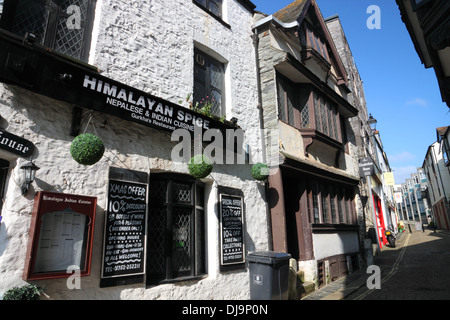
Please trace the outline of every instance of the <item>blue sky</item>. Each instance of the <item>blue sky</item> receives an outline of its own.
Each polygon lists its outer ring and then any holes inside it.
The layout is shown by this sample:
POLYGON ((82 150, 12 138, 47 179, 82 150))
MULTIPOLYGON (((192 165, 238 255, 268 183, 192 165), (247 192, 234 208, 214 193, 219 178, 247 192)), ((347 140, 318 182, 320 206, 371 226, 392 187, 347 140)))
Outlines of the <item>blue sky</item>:
MULTIPOLYGON (((398 7, 394 0, 316 0, 324 18, 338 14, 340 19, 364 85, 368 110, 378 121, 377 125, 385 151, 387 155, 397 184, 402 183, 418 168, 422 166, 428 147, 436 141, 436 128, 450 125, 450 110, 442 101, 434 69, 425 69, 415 50, 411 39, 401 19, 398 7), (370 5, 377 5, 381 10, 381 29, 369 29, 366 22, 372 15, 366 11, 370 5)), ((257 10, 267 14, 272 14, 294 1, 292 0, 253 0, 257 10)))

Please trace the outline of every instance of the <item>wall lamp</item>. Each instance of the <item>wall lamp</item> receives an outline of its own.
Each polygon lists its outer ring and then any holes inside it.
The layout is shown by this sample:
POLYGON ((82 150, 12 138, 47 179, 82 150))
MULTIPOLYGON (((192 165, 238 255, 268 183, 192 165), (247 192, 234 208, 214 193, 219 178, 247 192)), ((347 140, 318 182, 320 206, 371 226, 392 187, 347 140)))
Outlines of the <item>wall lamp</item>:
POLYGON ((35 179, 36 171, 40 169, 40 168, 35 165, 32 161, 31 161, 20 167, 24 170, 24 182, 22 183, 21 190, 23 196, 25 196, 27 193, 29 189, 31 184, 35 179))
POLYGON ((377 130, 376 129, 377 120, 372 116, 372 115, 371 113, 367 122, 370 126, 373 131, 377 130))

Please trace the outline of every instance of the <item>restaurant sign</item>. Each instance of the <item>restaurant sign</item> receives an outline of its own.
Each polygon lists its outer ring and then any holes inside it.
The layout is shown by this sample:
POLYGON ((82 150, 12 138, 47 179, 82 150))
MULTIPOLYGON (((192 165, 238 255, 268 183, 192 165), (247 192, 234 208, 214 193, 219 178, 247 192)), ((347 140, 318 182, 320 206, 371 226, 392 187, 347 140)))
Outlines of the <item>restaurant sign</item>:
POLYGON ((139 123, 148 126, 168 131, 173 131, 177 129, 186 129, 193 133, 196 126, 202 129, 206 130, 217 127, 217 121, 177 105, 116 82, 98 75, 92 76, 85 74, 82 83, 83 92, 86 97, 90 97, 92 108, 97 108, 104 112, 113 114, 125 119, 139 123), (211 122, 215 122, 213 127, 211 122))
POLYGON ((243 198, 238 196, 220 194, 220 225, 221 265, 241 264, 245 262, 244 228, 243 203, 243 198))
POLYGON ((109 182, 108 203, 105 218, 104 243, 103 256, 102 278, 120 277, 143 274, 145 269, 145 229, 147 209, 147 185, 128 181, 111 180, 109 182))
POLYGON ((375 169, 373 161, 369 158, 364 158, 359 161, 359 166, 360 176, 363 177, 371 176, 375 174, 375 169))
POLYGON ((218 129, 223 132, 227 129, 236 129, 236 126, 202 114, 112 79, 101 75, 95 67, 81 63, 75 63, 70 59, 66 59, 56 54, 25 45, 20 42, 0 34, 0 77, 0 81, 10 84, 18 85, 34 92, 77 106, 105 113, 157 129, 172 132, 177 129, 185 129, 192 133, 196 127, 206 130, 211 129, 218 129), (27 66, 18 70, 14 69, 7 57, 14 57, 13 63, 27 66))

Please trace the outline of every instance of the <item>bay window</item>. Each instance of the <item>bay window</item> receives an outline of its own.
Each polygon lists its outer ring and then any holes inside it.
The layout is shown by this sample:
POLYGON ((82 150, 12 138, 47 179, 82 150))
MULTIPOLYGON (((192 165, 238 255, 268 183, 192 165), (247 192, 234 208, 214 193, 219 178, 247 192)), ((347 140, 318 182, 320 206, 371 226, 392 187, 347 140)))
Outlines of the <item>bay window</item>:
POLYGON ((345 132, 343 132, 343 127, 337 105, 311 85, 300 83, 293 83, 281 74, 277 74, 278 109, 279 119, 284 122, 298 129, 312 129, 333 140, 340 143, 345 143, 345 132))

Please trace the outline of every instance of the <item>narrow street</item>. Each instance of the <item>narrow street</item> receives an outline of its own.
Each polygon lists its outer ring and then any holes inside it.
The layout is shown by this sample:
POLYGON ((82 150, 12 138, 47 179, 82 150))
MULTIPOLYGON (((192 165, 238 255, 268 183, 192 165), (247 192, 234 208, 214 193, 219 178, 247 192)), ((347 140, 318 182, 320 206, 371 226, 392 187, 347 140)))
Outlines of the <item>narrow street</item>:
MULTIPOLYGON (((379 255, 374 258, 374 264, 380 267, 381 271, 381 289, 374 289, 370 290, 364 286, 343 300, 445 300, 450 299, 450 270, 449 266, 450 262, 450 233, 445 231, 438 231, 435 233, 429 229, 424 232, 420 231, 407 232, 403 233, 397 243, 396 248, 384 247, 379 255)), ((367 274, 368 279, 372 274, 367 274)))

